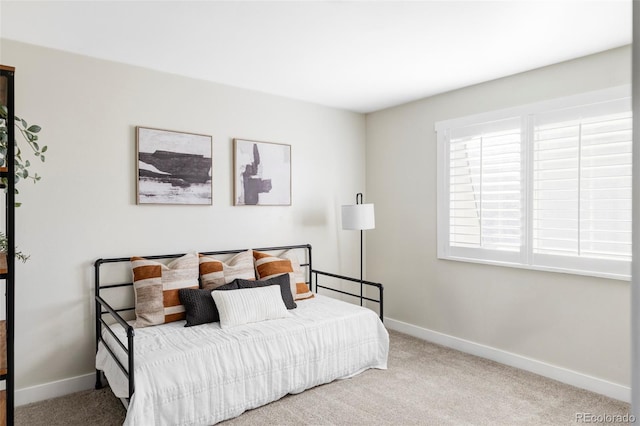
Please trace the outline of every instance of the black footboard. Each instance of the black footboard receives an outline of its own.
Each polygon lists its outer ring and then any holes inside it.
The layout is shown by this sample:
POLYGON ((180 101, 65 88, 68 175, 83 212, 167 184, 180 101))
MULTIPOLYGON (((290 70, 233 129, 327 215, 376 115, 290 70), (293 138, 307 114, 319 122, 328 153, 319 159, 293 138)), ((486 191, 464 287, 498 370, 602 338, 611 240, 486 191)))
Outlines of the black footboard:
POLYGON ((382 284, 364 280, 316 270, 311 270, 312 277, 315 276, 315 282, 316 294, 319 288, 328 290, 360 299, 360 305, 363 306, 363 301, 378 303, 379 307, 379 316, 381 321, 384 321, 383 310, 383 294, 384 288, 382 284), (318 275, 322 276, 329 277, 341 280, 360 284, 360 293, 356 294, 318 284, 318 275), (378 291, 378 299, 374 299, 366 296, 364 296, 364 286, 376 287, 378 291))
MULTIPOLYGON (((134 335, 135 335, 133 327, 126 322, 118 312, 130 311, 135 308, 113 309, 100 295, 100 289, 105 289, 132 286, 132 283, 115 284, 107 285, 100 285, 100 267, 103 263, 111 261, 109 259, 105 260, 100 259, 94 263, 96 285, 95 289, 96 313, 96 354, 100 341, 113 358, 127 379, 129 384, 129 398, 131 398, 134 392, 134 335), (122 349, 127 356, 128 364, 126 368, 118 358, 109 345, 104 342, 102 335, 102 330, 107 331, 114 339, 122 349), (127 337, 127 345, 123 344, 115 334, 111 327, 117 324, 125 329, 127 337), (116 322, 109 325, 103 318, 108 315, 116 322)), ((101 371, 96 369, 96 380, 95 389, 103 388, 101 371)))

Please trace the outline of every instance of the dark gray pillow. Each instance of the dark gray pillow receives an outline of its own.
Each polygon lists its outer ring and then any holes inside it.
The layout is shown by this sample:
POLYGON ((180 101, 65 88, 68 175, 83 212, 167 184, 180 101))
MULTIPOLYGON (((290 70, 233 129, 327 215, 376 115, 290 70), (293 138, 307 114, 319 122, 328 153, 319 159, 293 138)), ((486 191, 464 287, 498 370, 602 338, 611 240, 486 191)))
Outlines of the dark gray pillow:
MULTIPOLYGON (((185 327, 193 326, 220 321, 219 313, 211 294, 212 290, 202 289, 179 289, 178 293, 181 304, 185 306, 186 322, 185 327)), ((218 287, 212 291, 236 290, 239 288, 237 284, 234 282, 218 287)))
POLYGON ((281 294, 283 301, 288 310, 294 309, 298 306, 294 301, 291 291, 289 274, 284 274, 265 280, 252 280, 236 279, 231 283, 236 283, 240 289, 263 287, 273 285, 280 285, 281 294))

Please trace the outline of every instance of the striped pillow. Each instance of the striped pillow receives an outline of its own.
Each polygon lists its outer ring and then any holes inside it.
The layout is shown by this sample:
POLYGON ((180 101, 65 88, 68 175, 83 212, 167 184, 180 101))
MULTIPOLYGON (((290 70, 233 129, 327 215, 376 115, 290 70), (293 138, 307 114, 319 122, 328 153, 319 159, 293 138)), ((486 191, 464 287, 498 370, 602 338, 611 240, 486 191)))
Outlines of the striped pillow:
POLYGON ((314 296, 309 287, 306 281, 305 275, 299 263, 297 256, 293 253, 288 251, 281 255, 285 258, 290 260, 295 274, 296 290, 294 294, 294 300, 301 300, 313 298, 314 296))
POLYGON ((200 255, 199 260, 199 270, 202 288, 211 290, 231 282, 237 278, 248 280, 256 280, 252 254, 252 250, 248 250, 238 254, 230 259, 226 263, 216 259, 200 255))
POLYGON ((314 297, 305 281, 304 274, 301 269, 297 257, 291 253, 285 252, 283 258, 277 257, 261 252, 253 250, 253 255, 255 262, 256 276, 261 280, 265 280, 288 272, 290 276, 291 290, 294 300, 301 300, 314 297))
POLYGON ((167 265, 140 257, 131 257, 131 264, 133 275, 133 283, 135 298, 135 306, 136 320, 133 326, 138 328, 166 323, 185 319, 185 309, 179 299, 178 290, 184 288, 198 288, 198 257, 196 253, 189 253, 173 261, 167 265))

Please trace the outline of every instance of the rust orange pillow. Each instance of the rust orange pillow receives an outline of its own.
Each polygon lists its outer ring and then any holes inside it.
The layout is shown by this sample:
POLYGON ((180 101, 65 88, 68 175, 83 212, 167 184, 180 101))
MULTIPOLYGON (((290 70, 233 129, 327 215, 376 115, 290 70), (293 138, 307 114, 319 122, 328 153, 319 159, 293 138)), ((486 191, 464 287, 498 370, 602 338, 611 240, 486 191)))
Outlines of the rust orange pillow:
POLYGON ((135 301, 136 320, 133 327, 146 327, 185 319, 185 307, 180 303, 178 291, 183 288, 198 288, 198 257, 196 253, 189 253, 173 261, 167 265, 162 263, 140 257, 131 257, 131 263, 135 301))
POLYGON ((280 258, 266 253, 260 252, 254 250, 253 255, 255 263, 256 274, 259 280, 263 280, 284 274, 290 274, 291 292, 295 300, 301 300, 314 297, 305 281, 304 275, 302 271, 297 258, 292 253, 286 252, 280 258))
POLYGON ((199 260, 199 270, 202 288, 212 290, 226 284, 230 283, 237 278, 248 280, 255 280, 254 261, 252 255, 252 250, 247 250, 236 255, 225 262, 204 255, 200 255, 199 260))

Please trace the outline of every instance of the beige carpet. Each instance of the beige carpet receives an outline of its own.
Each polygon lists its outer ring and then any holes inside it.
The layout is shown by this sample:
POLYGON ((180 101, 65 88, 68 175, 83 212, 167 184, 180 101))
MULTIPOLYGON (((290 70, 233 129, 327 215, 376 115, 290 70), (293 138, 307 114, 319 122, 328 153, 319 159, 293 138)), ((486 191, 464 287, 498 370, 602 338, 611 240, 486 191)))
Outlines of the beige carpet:
MULTIPOLYGON (((629 404, 614 400, 529 373, 436 345, 392 331, 388 371, 369 370, 351 379, 338 381, 311 389, 297 395, 292 395, 224 422, 226 426, 265 424, 270 425, 418 425, 565 425, 576 424, 576 413, 590 413, 594 415, 623 415, 629 412, 629 404)), ((121 425, 125 414, 123 407, 107 388, 99 391, 88 391, 16 408, 16 424, 33 426, 44 425, 121 425)))

